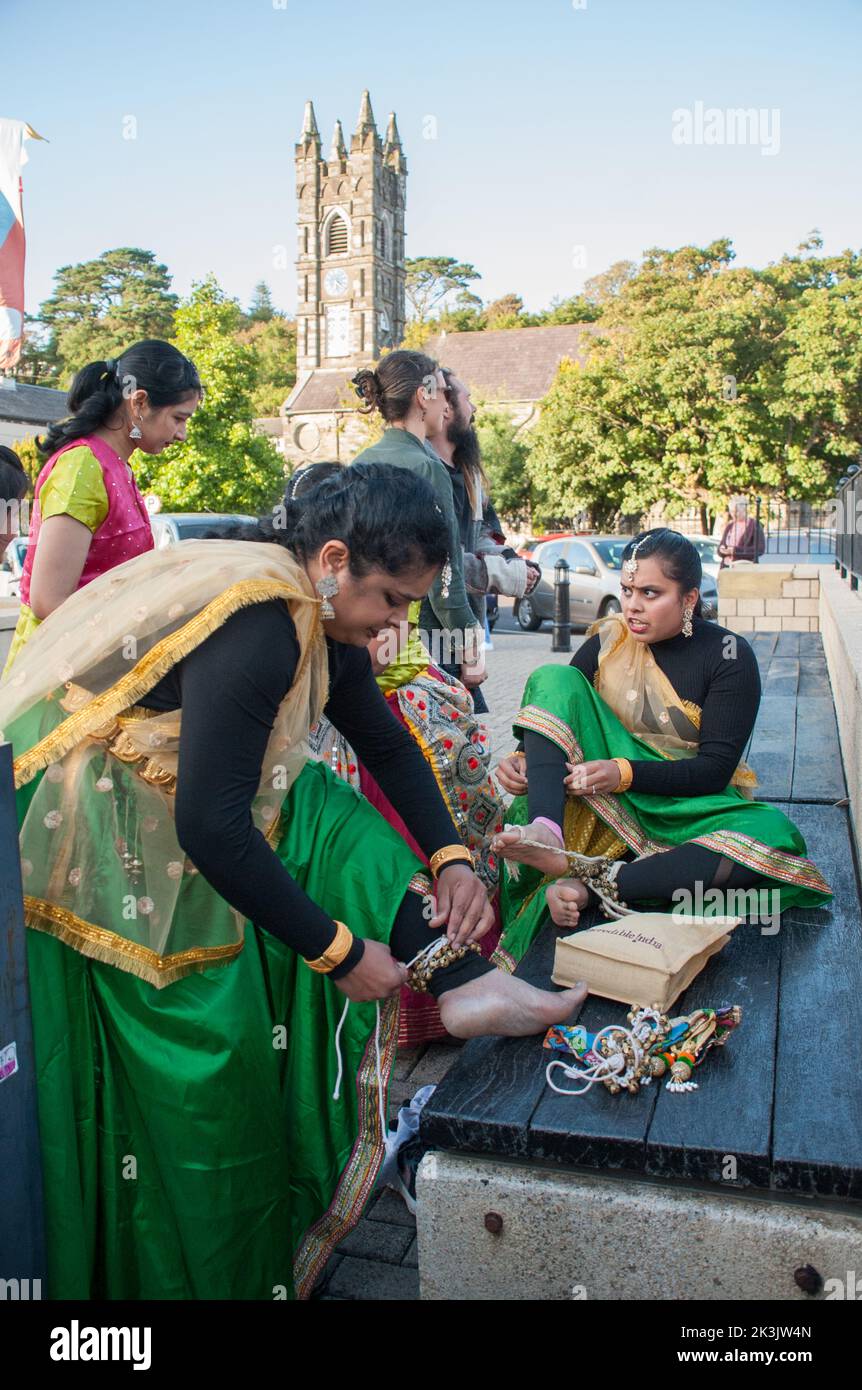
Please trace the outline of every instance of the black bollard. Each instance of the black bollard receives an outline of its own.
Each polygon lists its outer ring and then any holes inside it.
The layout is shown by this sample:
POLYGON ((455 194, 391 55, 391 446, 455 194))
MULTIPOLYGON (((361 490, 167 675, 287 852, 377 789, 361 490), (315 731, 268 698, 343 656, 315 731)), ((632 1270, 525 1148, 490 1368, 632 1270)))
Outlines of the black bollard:
POLYGON ((555 563, 554 574, 554 622, 552 642, 552 652, 571 652, 569 565, 563 557, 555 563))

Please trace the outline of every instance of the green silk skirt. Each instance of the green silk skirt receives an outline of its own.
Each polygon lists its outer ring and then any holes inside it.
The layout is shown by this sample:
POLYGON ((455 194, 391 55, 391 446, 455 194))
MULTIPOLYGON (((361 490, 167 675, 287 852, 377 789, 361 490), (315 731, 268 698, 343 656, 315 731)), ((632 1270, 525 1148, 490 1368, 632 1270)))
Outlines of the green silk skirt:
MULTIPOLYGON (((340 1038, 345 1071, 339 1101, 332 1101, 337 1069, 334 1036, 346 999, 331 980, 308 969, 298 955, 267 933, 247 923, 243 950, 233 961, 181 979, 160 990, 115 966, 94 961, 42 931, 27 931, 45 1198, 49 1297, 56 1299, 276 1299, 308 1296, 333 1247, 358 1220, 383 1160, 373 1004, 351 1004, 340 1038)), ((387 941, 399 905, 421 863, 372 806, 321 764, 308 763, 287 795, 276 853, 315 903, 365 938, 387 941)), ((395 1000, 380 1004, 380 1068, 385 1090, 395 1053, 398 1005, 395 1000)), ((32 795, 33 783, 17 793, 21 819, 32 795)))
MULTIPOLYGON (((794 905, 820 907, 831 899, 830 888, 806 854, 805 840, 795 825, 773 804, 750 800, 731 785, 721 793, 689 798, 627 793, 567 798, 564 832, 567 848, 583 854, 609 854, 616 859, 631 850, 637 858, 694 841, 761 874, 755 910, 772 913, 794 905)), ((522 706, 513 728, 517 737, 528 731, 542 734, 562 749, 571 763, 624 757, 630 760, 666 761, 661 753, 626 729, 580 671, 568 666, 546 665, 532 674, 525 688, 522 706)), ((534 940, 547 915, 544 889, 552 880, 523 865, 516 880, 505 870, 501 877, 502 936, 494 960, 504 968, 513 969, 534 940)), ((528 822, 527 797, 515 798, 507 817, 512 825, 528 822)), ((703 916, 713 915, 722 910, 704 894, 703 916)))

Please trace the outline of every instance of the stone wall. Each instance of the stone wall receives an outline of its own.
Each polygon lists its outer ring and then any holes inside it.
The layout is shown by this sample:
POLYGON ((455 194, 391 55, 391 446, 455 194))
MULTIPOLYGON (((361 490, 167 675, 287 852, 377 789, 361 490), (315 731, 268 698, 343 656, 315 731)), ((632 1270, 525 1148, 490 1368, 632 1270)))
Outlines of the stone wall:
POLYGON ((797 564, 788 566, 739 563, 732 568, 721 571, 718 578, 720 624, 736 632, 749 634, 764 631, 818 632, 820 628, 820 571, 835 573, 831 565, 797 564))
POLYGON ((850 816, 856 839, 857 852, 862 853, 862 594, 852 589, 833 568, 823 567, 820 588, 820 627, 834 700, 845 774, 850 802, 850 816))

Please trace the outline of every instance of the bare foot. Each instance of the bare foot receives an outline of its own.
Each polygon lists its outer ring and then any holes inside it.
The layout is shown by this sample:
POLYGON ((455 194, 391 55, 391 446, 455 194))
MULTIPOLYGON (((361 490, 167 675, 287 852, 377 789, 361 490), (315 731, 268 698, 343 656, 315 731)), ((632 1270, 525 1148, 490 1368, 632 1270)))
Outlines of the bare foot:
POLYGON ((507 829, 495 836, 492 842, 492 848, 500 857, 530 866, 549 876, 557 877, 565 873, 568 867, 568 861, 560 846, 560 841, 548 827, 541 823, 530 823, 522 827, 517 826, 507 829), (524 839, 539 842, 542 848, 534 848, 523 843, 524 839))
POLYGON ((527 1036, 543 1032, 552 1025, 565 1022, 581 1007, 588 991, 585 984, 557 992, 539 989, 500 970, 494 970, 443 994, 438 1001, 442 1021, 448 1032, 459 1039, 490 1035, 511 1036, 527 1036))
POLYGON ((575 878, 564 878, 549 886, 545 891, 546 900, 552 920, 557 927, 573 929, 578 925, 580 913, 587 904, 589 896, 588 891, 582 880, 575 878))

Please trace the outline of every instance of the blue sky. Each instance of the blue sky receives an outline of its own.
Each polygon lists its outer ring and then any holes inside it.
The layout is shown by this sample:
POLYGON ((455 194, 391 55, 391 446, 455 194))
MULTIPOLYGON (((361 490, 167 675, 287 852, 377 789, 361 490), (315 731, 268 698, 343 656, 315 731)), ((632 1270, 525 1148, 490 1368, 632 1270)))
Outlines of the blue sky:
POLYGON ((578 290, 586 277, 647 248, 733 237, 739 263, 765 265, 819 226, 829 252, 860 245, 862 0, 590 0, 499 0, 437 0, 432 5, 395 0, 152 0, 139 8, 91 0, 0 0, 0 45, 4 54, 0 115, 28 120, 51 144, 30 143, 25 176, 28 311, 51 292, 54 270, 122 244, 150 248, 167 264, 182 295, 209 270, 245 304, 256 281, 266 278, 280 307, 295 309, 294 152, 306 97, 313 98, 326 150, 336 116, 350 139, 363 86, 369 88, 379 128, 395 109, 408 162, 407 255, 445 254, 473 262, 483 275, 476 288, 486 300, 515 290, 532 310, 578 290), (765 113, 762 142, 778 148, 774 155, 755 144, 675 144, 673 112, 750 107, 765 113), (274 248, 287 246, 288 270, 274 268, 274 248))

